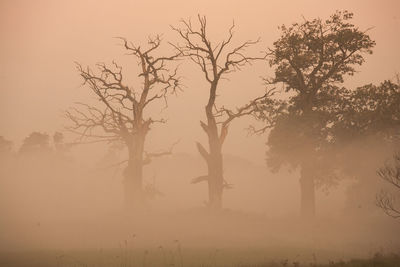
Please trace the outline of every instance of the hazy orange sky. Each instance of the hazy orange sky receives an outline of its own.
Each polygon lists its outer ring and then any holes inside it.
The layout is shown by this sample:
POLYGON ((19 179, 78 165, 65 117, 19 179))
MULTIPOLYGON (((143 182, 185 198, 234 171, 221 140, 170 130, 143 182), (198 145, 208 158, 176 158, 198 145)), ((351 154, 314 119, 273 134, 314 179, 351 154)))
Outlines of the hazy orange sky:
MULTIPOLYGON (((379 82, 385 79, 393 78, 396 72, 400 72, 400 2, 395 0, 379 1, 185 1, 62 1, 40 0, 36 1, 2 0, 0 4, 0 76, 1 80, 0 95, 0 135, 15 141, 18 146, 22 139, 33 131, 52 132, 63 129, 67 122, 62 116, 64 110, 71 106, 74 101, 85 101, 89 88, 80 87, 81 82, 73 61, 91 65, 100 61, 109 62, 114 58, 120 61, 124 52, 113 37, 123 36, 133 41, 143 42, 149 34, 163 33, 166 41, 176 42, 176 36, 170 29, 170 25, 177 25, 180 18, 195 18, 198 13, 206 15, 209 21, 209 30, 214 38, 222 38, 234 18, 236 24, 235 41, 240 41, 261 37, 261 43, 251 51, 255 53, 268 47, 279 36, 278 25, 301 21, 303 16, 308 19, 318 17, 325 18, 337 10, 346 9, 355 13, 354 23, 363 29, 374 27, 369 33, 377 43, 373 56, 368 56, 359 73, 349 79, 347 85, 354 86, 379 82)), ((179 97, 170 99, 170 108, 161 114, 169 120, 167 125, 154 129, 149 146, 163 147, 177 139, 182 139, 177 150, 195 153, 193 140, 205 140, 198 123, 202 117, 207 91, 201 72, 188 63, 183 63, 182 73, 186 87, 179 97)), ((224 83, 218 101, 231 106, 244 104, 253 97, 264 93, 260 77, 272 73, 266 64, 257 64, 247 67, 242 73, 235 73, 230 76, 231 80, 224 83)), ((252 121, 248 118, 233 124, 225 148, 226 152, 243 156, 262 162, 265 151, 265 136, 248 138, 243 130, 252 121)))

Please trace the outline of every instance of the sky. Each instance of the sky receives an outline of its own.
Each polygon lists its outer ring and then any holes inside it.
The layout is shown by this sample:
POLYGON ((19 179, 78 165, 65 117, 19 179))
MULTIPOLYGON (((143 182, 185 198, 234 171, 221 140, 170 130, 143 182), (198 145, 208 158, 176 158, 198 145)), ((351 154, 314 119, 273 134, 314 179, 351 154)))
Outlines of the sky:
MULTIPOLYGON (((326 18, 337 10, 348 10, 354 12, 354 23, 362 29, 373 28, 368 32, 377 43, 373 55, 366 57, 366 62, 355 76, 346 79, 346 86, 353 87, 393 78, 400 69, 400 2, 395 0, 377 1, 287 1, 183 1, 179 0, 165 1, 53 1, 47 0, 23 1, 0 0, 0 134, 18 145, 32 131, 48 132, 62 131, 68 123, 62 114, 77 101, 84 102, 91 98, 88 88, 81 86, 82 82, 75 68, 74 62, 92 66, 98 62, 110 62, 114 59, 128 68, 136 63, 126 56, 116 37, 122 36, 136 43, 145 43, 147 35, 164 34, 163 51, 171 52, 168 42, 176 43, 178 38, 169 25, 178 26, 181 18, 196 18, 197 14, 207 15, 210 35, 216 42, 224 38, 233 20, 235 20, 235 44, 251 39, 261 38, 261 42, 248 52, 255 54, 270 47, 279 36, 278 26, 316 17, 326 18)), ((180 75, 183 76, 184 90, 177 96, 170 97, 169 108, 161 113, 157 111, 148 115, 165 117, 168 124, 153 128, 148 148, 155 150, 167 147, 177 140, 181 140, 176 148, 177 152, 196 153, 194 141, 206 141, 198 121, 203 118, 208 89, 201 72, 189 62, 182 62, 180 75)), ((260 77, 271 75, 272 71, 266 63, 257 63, 239 72, 231 74, 228 81, 222 82, 218 102, 229 107, 241 106, 254 97, 263 94, 264 88, 260 77)), ((246 118, 233 123, 223 151, 232 154, 239 154, 255 162, 263 163, 264 159, 266 136, 248 136, 244 129, 251 124, 257 124, 252 118, 246 118)), ((135 75, 127 74, 135 84, 135 75)))

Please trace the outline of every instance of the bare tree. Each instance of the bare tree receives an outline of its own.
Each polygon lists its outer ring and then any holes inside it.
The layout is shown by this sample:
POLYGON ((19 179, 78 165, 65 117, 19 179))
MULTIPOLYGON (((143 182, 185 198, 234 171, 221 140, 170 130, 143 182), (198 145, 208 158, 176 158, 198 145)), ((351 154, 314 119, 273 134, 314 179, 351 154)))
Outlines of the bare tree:
POLYGON ((208 167, 208 173, 193 179, 191 183, 207 182, 209 195, 208 206, 213 209, 221 209, 223 190, 232 187, 224 180, 223 169, 223 164, 222 147, 225 139, 228 133, 228 128, 230 124, 234 119, 247 115, 252 114, 258 102, 267 97, 266 95, 252 100, 247 104, 235 110, 228 109, 223 106, 217 107, 216 103, 217 93, 219 83, 224 76, 232 72, 239 70, 244 66, 256 60, 266 58, 264 57, 251 57, 244 54, 244 52, 248 47, 258 43, 260 40, 243 42, 242 44, 227 51, 232 42, 233 34, 234 24, 230 27, 227 39, 213 46, 207 34, 207 22, 206 17, 198 15, 198 26, 193 26, 190 20, 181 20, 182 28, 178 28, 172 27, 178 34, 184 43, 175 45, 178 52, 191 59, 200 69, 209 85, 209 96, 208 101, 205 107, 205 114, 208 122, 200 121, 201 127, 207 135, 208 139, 208 152, 200 142, 196 143, 198 150, 208 167))
MULTIPOLYGON (((386 164, 384 167, 380 168, 377 172, 380 177, 385 181, 391 185, 395 189, 400 190, 400 154, 398 153, 393 156, 394 161, 393 165, 386 164)), ((386 214, 394 218, 400 218, 400 207, 396 207, 395 198, 393 194, 389 193, 386 191, 381 191, 376 197, 376 202, 377 206, 381 208, 386 214)))
POLYGON ((161 44, 160 36, 149 38, 147 49, 135 45, 122 38, 123 46, 128 55, 132 56, 138 61, 139 71, 138 76, 141 81, 141 88, 132 88, 125 83, 121 66, 114 62, 110 67, 102 63, 97 65, 97 72, 88 67, 84 68, 77 62, 77 69, 84 81, 84 85, 88 86, 99 100, 102 108, 83 103, 77 103, 78 106, 66 112, 67 117, 73 122, 69 130, 79 135, 79 141, 97 142, 102 141, 112 142, 117 141, 123 142, 127 148, 128 152, 127 166, 124 170, 124 191, 126 208, 130 209, 141 205, 145 198, 143 186, 143 166, 150 163, 152 158, 169 154, 171 150, 155 153, 146 153, 145 148, 146 136, 154 123, 165 123, 165 119, 156 119, 145 116, 145 109, 152 104, 166 107, 168 94, 175 93, 180 89, 179 77, 177 75, 177 68, 171 71, 166 64, 177 59, 180 54, 173 54, 169 56, 156 56, 161 44))

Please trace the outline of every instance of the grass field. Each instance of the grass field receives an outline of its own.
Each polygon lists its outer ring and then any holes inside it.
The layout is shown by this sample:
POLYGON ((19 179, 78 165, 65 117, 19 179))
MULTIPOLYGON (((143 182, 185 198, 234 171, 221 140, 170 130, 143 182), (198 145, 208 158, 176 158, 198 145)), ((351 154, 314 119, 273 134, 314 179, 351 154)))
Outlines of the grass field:
POLYGON ((24 266, 39 267, 65 267, 69 266, 74 267, 154 267, 176 266, 179 267, 200 266, 209 267, 238 266, 244 267, 259 266, 291 266, 295 267, 300 266, 355 266, 359 267, 364 266, 384 267, 388 266, 400 266, 400 256, 397 254, 384 254, 378 253, 367 259, 343 259, 329 260, 329 251, 321 251, 313 253, 310 256, 307 251, 303 251, 294 249, 288 250, 275 251, 263 249, 230 249, 212 250, 204 248, 202 249, 181 249, 178 244, 174 249, 166 249, 162 247, 147 250, 139 249, 134 250, 123 248, 112 250, 65 251, 6 252, 0 253, 0 266, 9 267, 20 267, 24 266), (282 257, 285 253, 291 257, 282 257))

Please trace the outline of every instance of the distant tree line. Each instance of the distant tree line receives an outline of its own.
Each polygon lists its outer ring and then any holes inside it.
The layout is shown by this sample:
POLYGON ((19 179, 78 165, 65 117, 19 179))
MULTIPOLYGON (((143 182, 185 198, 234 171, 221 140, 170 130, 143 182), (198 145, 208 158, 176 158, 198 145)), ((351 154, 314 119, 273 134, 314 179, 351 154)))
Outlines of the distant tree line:
MULTIPOLYGON (((39 132, 34 131, 24 138, 21 145, 17 151, 17 153, 21 155, 28 154, 32 154, 46 152, 54 151, 61 152, 66 152, 73 143, 64 144, 64 135, 60 132, 55 132, 51 138, 49 134, 45 133, 39 132)), ((8 140, 4 137, 0 135, 0 154, 3 156, 9 156, 16 152, 14 150, 14 145, 12 141, 8 140)))

